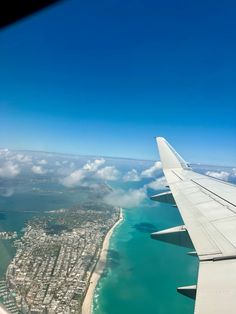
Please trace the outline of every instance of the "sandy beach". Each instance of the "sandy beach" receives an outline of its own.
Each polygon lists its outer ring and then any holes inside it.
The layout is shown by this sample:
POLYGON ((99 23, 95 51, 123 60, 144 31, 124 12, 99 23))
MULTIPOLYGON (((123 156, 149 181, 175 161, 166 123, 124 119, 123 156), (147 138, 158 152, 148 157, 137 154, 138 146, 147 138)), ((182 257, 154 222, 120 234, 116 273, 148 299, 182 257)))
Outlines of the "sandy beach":
POLYGON ((99 259, 91 276, 89 285, 82 307, 82 314, 89 314, 92 312, 93 298, 96 286, 102 273, 106 263, 107 254, 109 246, 110 239, 112 234, 114 230, 120 223, 123 219, 123 213, 121 208, 120 211, 120 215, 119 219, 107 233, 103 243, 101 252, 99 258, 99 259))
POLYGON ((10 312, 8 312, 8 311, 1 303, 0 306, 0 314, 10 314, 10 312))

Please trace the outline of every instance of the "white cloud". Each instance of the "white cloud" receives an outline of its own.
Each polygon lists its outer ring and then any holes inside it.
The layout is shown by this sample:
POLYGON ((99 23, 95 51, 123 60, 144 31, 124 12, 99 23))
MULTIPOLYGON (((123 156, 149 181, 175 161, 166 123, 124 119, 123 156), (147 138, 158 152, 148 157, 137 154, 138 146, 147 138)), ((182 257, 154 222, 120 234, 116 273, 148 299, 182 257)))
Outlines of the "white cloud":
POLYGON ((13 156, 13 159, 15 159, 20 162, 24 163, 28 163, 32 161, 32 157, 27 155, 21 154, 15 154, 17 155, 13 156))
POLYGON ((232 170, 232 174, 230 175, 235 176, 236 176, 236 168, 233 168, 232 170))
MULTIPOLYGON (((97 159, 93 161, 89 161, 80 169, 75 170, 65 177, 61 179, 60 178, 60 183, 68 187, 71 187, 79 185, 84 185, 85 183, 81 181, 87 177, 96 176, 96 175, 100 177, 101 178, 108 180, 114 180, 115 174, 116 174, 114 170, 115 169, 106 169, 107 167, 103 168, 105 169, 97 174, 96 173, 97 169, 103 164, 105 163, 105 161, 102 157, 102 159, 97 159)), ((74 164, 70 165, 74 167, 74 164)))
POLYGON ((112 181, 117 180, 119 176, 119 171, 113 166, 109 166, 102 168, 97 171, 96 176, 102 179, 112 181))
POLYGON ((227 181, 230 175, 230 173, 225 171, 219 171, 221 172, 213 171, 207 171, 205 174, 212 177, 223 180, 227 181))
POLYGON ((38 164, 42 165, 46 165, 48 163, 47 160, 43 159, 39 161, 38 160, 38 164))
POLYGON ((24 153, 19 153, 13 152, 7 149, 0 149, 0 157, 6 160, 7 161, 17 162, 24 163, 28 163, 32 162, 32 156, 23 154, 24 153))
POLYGON ((154 163, 154 165, 147 169, 142 171, 141 174, 142 177, 150 178, 151 177, 155 177, 156 173, 157 173, 157 171, 162 169, 162 166, 160 161, 158 161, 154 163))
POLYGON ((55 164, 57 167, 62 165, 61 164, 59 161, 55 161, 55 164))
POLYGON ((83 169, 88 171, 93 172, 95 171, 101 166, 105 163, 105 159, 101 158, 102 159, 97 159, 91 162, 90 159, 83 167, 83 169))
POLYGON ((1 157, 5 157, 9 155, 10 153, 10 152, 7 148, 3 148, 1 149, 0 150, 0 155, 1 157))
POLYGON ((20 172, 20 169, 18 165, 13 163, 12 161, 7 161, 9 162, 5 162, 2 166, 1 168, 0 166, 0 177, 13 177, 17 176, 20 172))
POLYGON ((31 169, 33 173, 37 174, 41 174, 39 175, 47 173, 47 170, 42 167, 43 166, 38 166, 34 165, 31 169))
POLYGON ((154 190, 158 190, 166 187, 167 183, 167 182, 164 176, 162 177, 161 177, 157 179, 154 181, 153 181, 146 185, 148 187, 154 190))
POLYGON ((71 174, 60 180, 60 181, 63 185, 67 187, 71 187, 79 185, 83 179, 84 179, 86 174, 84 170, 85 169, 80 169, 73 171, 71 174))
POLYGON ((145 187, 140 189, 131 189, 127 191, 121 189, 115 190, 110 193, 104 198, 105 202, 113 206, 119 206, 125 208, 131 208, 139 206, 142 201, 146 198, 146 191, 145 187))
POLYGON ((9 149, 7 148, 1 148, 0 150, 0 154, 4 154, 9 152, 9 149))
POLYGON ((133 181, 140 181, 140 178, 136 169, 133 169, 129 171, 123 176, 123 180, 126 182, 133 181))

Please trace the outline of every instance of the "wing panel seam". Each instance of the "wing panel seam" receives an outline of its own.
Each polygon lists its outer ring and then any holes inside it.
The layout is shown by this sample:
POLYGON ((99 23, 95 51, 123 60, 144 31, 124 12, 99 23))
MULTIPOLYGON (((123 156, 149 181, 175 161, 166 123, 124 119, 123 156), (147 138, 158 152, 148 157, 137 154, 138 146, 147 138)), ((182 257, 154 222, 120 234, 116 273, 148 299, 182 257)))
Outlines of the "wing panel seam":
POLYGON ((213 192, 209 189, 205 187, 199 183, 192 179, 190 179, 190 180, 205 190, 206 190, 219 198, 223 200, 229 204, 235 207, 236 207, 236 206, 235 204, 220 196, 214 192, 213 192))

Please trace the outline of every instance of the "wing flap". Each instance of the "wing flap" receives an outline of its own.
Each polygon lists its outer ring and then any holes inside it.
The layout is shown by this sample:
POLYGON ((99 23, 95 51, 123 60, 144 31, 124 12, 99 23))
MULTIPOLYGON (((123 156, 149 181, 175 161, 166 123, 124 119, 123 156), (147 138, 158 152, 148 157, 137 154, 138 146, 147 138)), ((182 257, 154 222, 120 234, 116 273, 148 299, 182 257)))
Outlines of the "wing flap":
POLYGON ((173 174, 170 174, 171 170, 165 170, 165 175, 177 205, 195 248, 198 254, 201 259, 209 258, 209 254, 213 256, 225 254, 227 255, 236 253, 236 248, 228 241, 224 237, 213 224, 209 223, 209 213, 211 213, 211 219, 214 219, 219 216, 225 218, 232 214, 232 212, 228 211, 224 206, 218 203, 209 196, 202 192, 200 188, 192 182, 185 179, 180 180, 174 183, 170 183, 168 179, 173 174), (215 208, 218 212, 217 217, 214 212, 215 208), (188 187, 186 190, 186 182, 188 187))
POLYGON ((197 289, 195 310, 195 314, 201 314, 205 313, 210 314, 223 314, 221 313, 233 314, 235 313, 236 305, 236 262, 235 258, 230 260, 201 262, 199 268, 198 280, 197 289))

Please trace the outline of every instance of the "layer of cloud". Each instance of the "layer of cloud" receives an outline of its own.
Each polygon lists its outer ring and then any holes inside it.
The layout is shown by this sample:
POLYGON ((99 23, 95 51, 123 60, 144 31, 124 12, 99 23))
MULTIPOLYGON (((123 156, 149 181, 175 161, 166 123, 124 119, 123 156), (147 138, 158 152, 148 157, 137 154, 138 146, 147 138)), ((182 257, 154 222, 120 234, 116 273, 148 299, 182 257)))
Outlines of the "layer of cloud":
POLYGON ((90 159, 83 167, 83 169, 88 171, 93 172, 95 171, 101 166, 105 163, 105 159, 101 158, 102 159, 97 159, 91 162, 90 159))
POLYGON ((106 170, 101 171, 99 171, 103 169, 98 169, 105 163, 105 159, 101 158, 103 159, 97 159, 93 161, 88 161, 82 168, 72 171, 70 174, 65 177, 60 179, 60 183, 67 187, 72 187, 80 185, 85 185, 84 179, 87 177, 88 178, 92 176, 98 176, 101 178, 108 180, 113 180, 115 176, 115 172, 114 169, 109 169, 112 167, 108 167, 102 168, 106 170))
POLYGON ((60 179, 60 183, 67 187, 73 187, 79 185, 84 178, 86 173, 85 173, 84 169, 79 169, 74 171, 69 175, 64 178, 60 179))
POLYGON ((9 155, 10 153, 9 149, 5 148, 1 148, 3 149, 0 149, 0 157, 5 157, 9 155))
POLYGON ((236 168, 233 168, 232 171, 231 175, 235 177, 236 177, 236 168))
POLYGON ((0 168, 0 177, 4 177, 11 178, 16 176, 20 173, 20 169, 18 165, 19 164, 14 163, 11 161, 6 161, 0 168))
POLYGON ((221 171, 217 172, 218 171, 207 171, 205 174, 207 175, 221 180, 228 181, 230 174, 230 173, 225 171, 221 171))
POLYGON ((42 175, 43 174, 47 173, 47 170, 45 169, 41 166, 34 165, 31 169, 33 173, 42 175))
POLYGON ((125 208, 133 208, 139 206, 142 201, 146 198, 146 190, 145 188, 141 188, 139 189, 131 189, 127 191, 120 189, 115 190, 108 194, 104 199, 105 202, 113 206, 119 206, 125 208))
POLYGON ((40 161, 39 159, 38 164, 42 165, 46 165, 48 163, 47 160, 43 159, 41 160, 40 161))
POLYGON ((113 181, 118 179, 119 175, 119 171, 113 166, 109 166, 102 168, 97 171, 96 176, 104 180, 113 181))
POLYGON ((12 158, 13 159, 14 159, 22 163, 30 163, 32 161, 32 157, 27 155, 21 154, 15 154, 17 155, 13 155, 12 158))
POLYGON ((7 148, 5 149, 0 149, 0 157, 2 160, 15 162, 24 163, 31 163, 32 161, 32 156, 17 152, 13 152, 9 150, 7 148))
POLYGON ((154 181, 153 181, 146 185, 148 187, 154 190, 159 190, 165 188, 167 184, 167 182, 164 176, 159 178, 154 181))
POLYGON ((147 169, 142 171, 141 174, 142 177, 151 178, 151 177, 155 177, 158 171, 162 169, 162 166, 160 161, 158 161, 154 163, 154 165, 147 169))
POLYGON ((123 176, 123 180, 126 182, 131 182, 140 181, 140 177, 136 169, 133 169, 129 171, 123 176))
POLYGON ((73 162, 70 163, 70 168, 74 168, 75 167, 75 163, 73 162))

